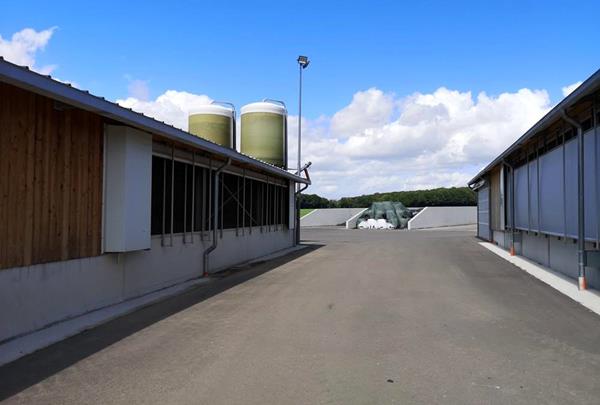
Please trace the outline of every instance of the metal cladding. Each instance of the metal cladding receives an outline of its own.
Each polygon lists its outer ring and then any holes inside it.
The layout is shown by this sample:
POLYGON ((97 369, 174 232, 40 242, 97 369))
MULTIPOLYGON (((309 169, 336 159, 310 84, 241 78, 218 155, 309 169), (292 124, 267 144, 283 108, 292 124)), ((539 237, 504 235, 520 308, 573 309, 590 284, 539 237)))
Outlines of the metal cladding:
POLYGON ((233 107, 225 106, 213 103, 208 105, 202 106, 190 113, 188 123, 189 123, 188 130, 192 134, 220 145, 230 148, 235 148, 235 111, 233 107))
POLYGON ((241 153, 248 155, 281 168, 286 169, 287 163, 287 111, 284 103, 276 101, 266 100, 265 101, 253 103, 246 105, 241 109, 241 153))

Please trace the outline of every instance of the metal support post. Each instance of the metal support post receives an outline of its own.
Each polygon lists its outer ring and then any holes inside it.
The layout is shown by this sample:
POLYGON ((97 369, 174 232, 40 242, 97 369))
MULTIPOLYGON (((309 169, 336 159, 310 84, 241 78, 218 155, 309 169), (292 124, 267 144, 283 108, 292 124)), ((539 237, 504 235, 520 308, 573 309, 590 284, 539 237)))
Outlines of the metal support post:
POLYGON ((585 274, 586 260, 585 241, 585 210, 584 189, 585 185, 584 180, 584 147, 583 128, 581 124, 569 116, 567 114, 565 110, 563 110, 563 117, 565 121, 576 128, 577 128, 578 164, 578 241, 578 281, 579 289, 583 290, 587 289, 587 286, 585 274))

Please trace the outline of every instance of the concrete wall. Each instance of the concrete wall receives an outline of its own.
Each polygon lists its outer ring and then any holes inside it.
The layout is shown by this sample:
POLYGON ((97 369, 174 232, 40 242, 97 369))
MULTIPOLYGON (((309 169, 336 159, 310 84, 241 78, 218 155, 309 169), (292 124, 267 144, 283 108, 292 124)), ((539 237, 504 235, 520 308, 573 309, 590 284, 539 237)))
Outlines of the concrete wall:
POLYGON ((408 222, 408 228, 409 230, 430 228, 439 227, 465 225, 477 223, 477 209, 476 205, 471 207, 426 207, 408 222))
MULTIPOLYGON (((51 324, 136 297, 201 276, 203 272, 203 251, 210 243, 207 237, 203 244, 196 233, 193 243, 184 244, 182 235, 174 235, 172 247, 162 246, 160 236, 152 237, 150 250, 123 253, 114 253, 88 258, 0 270, 0 342, 40 329, 51 324)), ((247 228, 244 235, 235 236, 235 230, 225 230, 217 248, 210 256, 210 273, 293 246, 293 231, 283 230, 260 233, 260 227, 256 227, 250 236, 247 228)), ((171 241, 167 235, 166 245, 171 241)))
MULTIPOLYGON (((577 253, 577 245, 573 239, 565 239, 549 235, 521 232, 516 237, 515 242, 515 253, 554 270, 572 278, 576 280, 578 276, 577 253)), ((589 286, 596 289, 600 289, 600 269, 586 267, 586 278, 589 286)), ((511 232, 493 231, 494 242, 505 249, 510 249, 511 243, 511 232)), ((593 249, 592 244, 588 242, 586 249, 593 249)))
POLYGON ((510 247, 510 239, 511 235, 509 232, 499 231, 492 230, 492 240, 499 246, 505 249, 509 249, 510 247))
POLYGON ((301 227, 322 226, 329 226, 344 225, 346 221, 358 213, 364 210, 364 208, 332 208, 328 209, 317 209, 300 219, 301 227))

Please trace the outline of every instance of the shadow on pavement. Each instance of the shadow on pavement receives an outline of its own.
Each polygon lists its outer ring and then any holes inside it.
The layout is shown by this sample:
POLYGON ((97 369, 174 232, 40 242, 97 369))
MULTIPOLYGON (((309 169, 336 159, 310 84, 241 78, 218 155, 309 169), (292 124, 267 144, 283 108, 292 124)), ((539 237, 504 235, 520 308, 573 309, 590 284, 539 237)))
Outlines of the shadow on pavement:
POLYGON ((249 280, 268 272, 324 246, 320 244, 309 244, 307 248, 267 261, 241 267, 235 267, 213 275, 210 283, 197 286, 183 293, 158 302, 88 330, 0 367, 0 402, 34 385, 97 352, 153 324, 249 280))

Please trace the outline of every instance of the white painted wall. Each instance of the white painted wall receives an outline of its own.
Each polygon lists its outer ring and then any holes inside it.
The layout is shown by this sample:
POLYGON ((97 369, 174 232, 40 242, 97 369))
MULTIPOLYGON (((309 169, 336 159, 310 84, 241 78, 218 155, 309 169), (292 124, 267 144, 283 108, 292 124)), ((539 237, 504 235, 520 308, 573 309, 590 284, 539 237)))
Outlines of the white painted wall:
POLYGON ((105 132, 105 169, 104 234, 104 252, 121 252, 147 249, 151 248, 151 239, 150 230, 152 154, 152 135, 124 126, 107 125, 105 132))
POLYGON ((476 224, 477 222, 477 209, 476 205, 471 207, 426 207, 408 222, 408 228, 409 230, 461 225, 476 224))
MULTIPOLYGON (((202 258, 204 250, 209 244, 208 236, 201 242, 198 233, 194 237, 195 243, 183 244, 183 235, 174 235, 172 247, 162 246, 160 236, 152 237, 150 250, 121 253, 111 253, 95 257, 0 270, 0 342, 41 329, 48 325, 185 281, 203 275, 202 258)), ((254 227, 251 235, 246 227, 244 236, 235 236, 235 229, 225 230, 217 248, 210 256, 210 273, 293 246, 293 232, 288 229, 261 233, 259 227, 254 227)))

